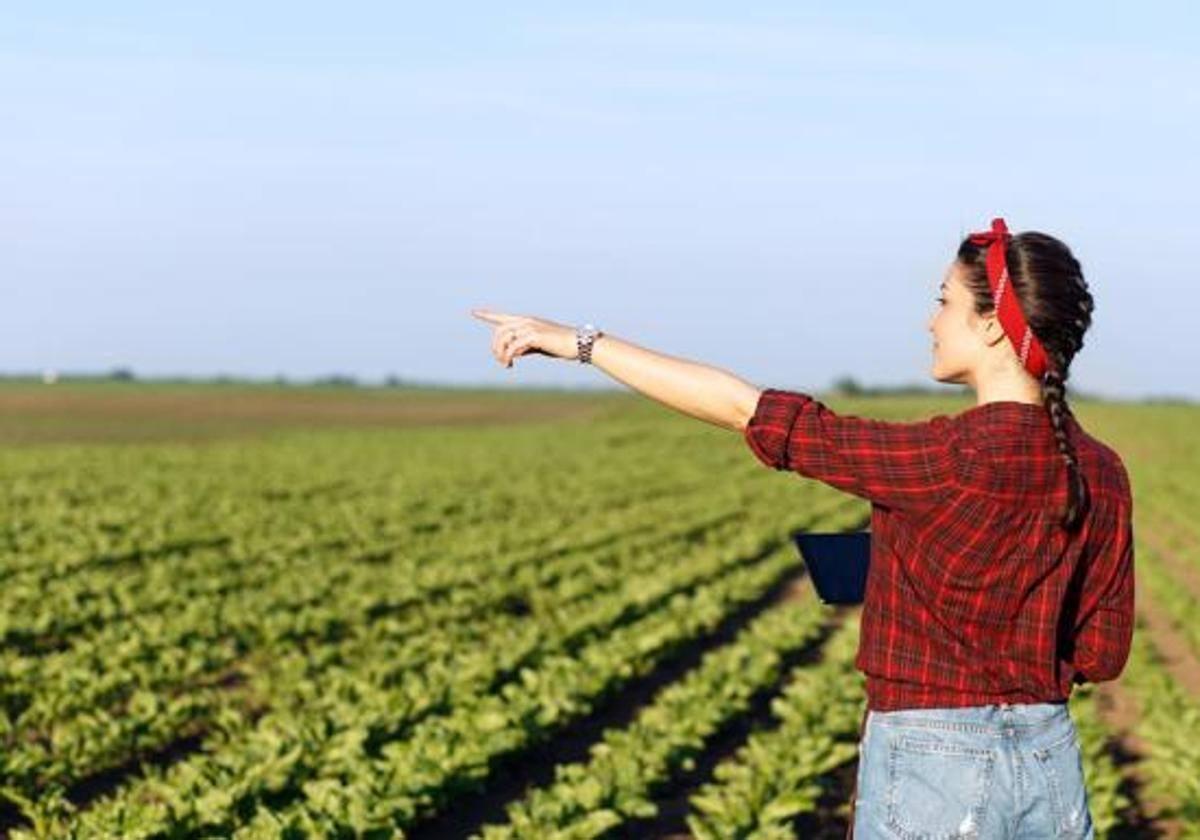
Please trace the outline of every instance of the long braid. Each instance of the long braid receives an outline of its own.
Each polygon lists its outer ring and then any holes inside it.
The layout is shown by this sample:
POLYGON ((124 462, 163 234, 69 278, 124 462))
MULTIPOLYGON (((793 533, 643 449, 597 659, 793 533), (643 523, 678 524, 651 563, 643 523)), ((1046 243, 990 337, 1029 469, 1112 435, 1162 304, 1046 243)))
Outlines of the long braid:
POLYGON ((1066 379, 1070 373, 1059 352, 1048 350, 1060 370, 1067 371, 1066 376, 1053 369, 1047 371, 1043 378, 1042 390, 1044 403, 1050 416, 1058 448, 1067 464, 1068 472, 1068 503, 1062 519, 1063 526, 1069 531, 1075 531, 1082 522, 1090 503, 1087 483, 1079 466, 1074 447, 1066 428, 1066 416, 1071 413, 1066 401, 1066 379))

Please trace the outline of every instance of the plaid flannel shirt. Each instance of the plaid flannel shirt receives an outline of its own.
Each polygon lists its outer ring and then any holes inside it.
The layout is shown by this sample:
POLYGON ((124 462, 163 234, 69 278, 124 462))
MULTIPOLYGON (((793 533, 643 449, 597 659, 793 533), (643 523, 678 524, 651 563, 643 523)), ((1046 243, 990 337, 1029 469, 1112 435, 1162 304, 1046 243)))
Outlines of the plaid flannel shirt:
POLYGON ((864 674, 870 710, 1065 701, 1075 683, 1109 681, 1120 674, 1129 655, 1134 621, 1132 502, 1127 472, 1118 454, 1088 434, 1069 413, 1065 423, 1090 490, 1091 508, 1081 531, 1069 536, 1057 520, 1066 499, 1067 472, 1044 407, 1013 401, 995 401, 917 422, 891 422, 836 413, 808 394, 769 388, 763 391, 743 435, 754 453, 765 465, 810 477, 871 502, 871 559, 861 620, 861 640, 855 663, 864 674))

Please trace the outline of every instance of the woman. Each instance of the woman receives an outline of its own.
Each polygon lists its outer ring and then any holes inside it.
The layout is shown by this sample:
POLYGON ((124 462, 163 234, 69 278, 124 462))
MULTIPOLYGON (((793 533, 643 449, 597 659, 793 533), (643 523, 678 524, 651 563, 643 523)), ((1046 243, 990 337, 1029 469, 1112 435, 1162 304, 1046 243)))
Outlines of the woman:
POLYGON ((993 220, 991 231, 967 235, 946 271, 932 321, 935 380, 969 385, 978 404, 955 415, 901 423, 837 414, 807 394, 755 386, 714 367, 667 356, 601 332, 596 338, 552 321, 474 310, 475 315, 495 326, 491 351, 504 366, 528 352, 588 361, 628 386, 690 416, 742 432, 754 455, 770 467, 811 477, 872 501, 872 550, 856 665, 865 674, 867 698, 850 835, 862 838, 1093 837, 1077 734, 1066 704, 1074 683, 1114 680, 1124 667, 1132 639, 1134 598, 1132 504, 1127 472, 1118 454, 1082 430, 1064 400, 1069 367, 1091 322, 1093 303, 1078 262, 1063 242, 1037 231, 1010 236, 1002 219, 993 220))

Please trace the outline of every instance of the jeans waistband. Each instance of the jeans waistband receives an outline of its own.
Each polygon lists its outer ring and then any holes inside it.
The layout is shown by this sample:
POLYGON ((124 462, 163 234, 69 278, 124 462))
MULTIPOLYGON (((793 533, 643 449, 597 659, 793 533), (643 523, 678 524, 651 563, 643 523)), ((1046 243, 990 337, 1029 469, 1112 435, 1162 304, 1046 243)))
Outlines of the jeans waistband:
POLYGON ((1067 704, 1064 700, 1055 702, 1010 704, 1004 703, 962 707, 917 708, 888 711, 869 711, 868 721, 874 725, 912 727, 995 734, 1018 731, 1030 733, 1071 721, 1067 704))

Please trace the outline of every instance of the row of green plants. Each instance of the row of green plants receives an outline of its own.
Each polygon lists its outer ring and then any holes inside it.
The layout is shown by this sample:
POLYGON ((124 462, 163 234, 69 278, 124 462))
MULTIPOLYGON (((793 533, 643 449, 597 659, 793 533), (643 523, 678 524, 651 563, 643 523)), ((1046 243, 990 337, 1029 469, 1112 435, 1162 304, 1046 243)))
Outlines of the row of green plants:
MULTIPOLYGON (((412 551, 380 551, 366 530, 357 545, 324 522, 324 538, 280 543, 277 535, 260 545, 242 536, 248 554, 200 565, 202 571, 231 573, 265 564, 272 576, 239 582, 209 601, 174 585, 176 555, 157 556, 140 574, 162 592, 178 591, 181 604, 121 622, 118 615, 98 636, 75 638, 69 650, 38 656, 4 653, 4 779, 28 801, 38 789, 59 788, 217 721, 224 730, 232 720, 248 721, 248 694, 274 705, 301 664, 305 679, 316 680, 327 662, 342 665, 354 661, 401 663, 415 658, 393 655, 398 641, 431 636, 428 628, 460 628, 509 604, 537 612, 543 600, 553 608, 596 595, 626 577, 655 569, 664 553, 688 562, 678 546, 725 540, 734 529, 752 530, 737 512, 743 497, 733 494, 667 496, 655 484, 652 490, 632 497, 628 510, 601 496, 607 506, 596 525, 577 527, 574 544, 548 528, 540 544, 530 544, 525 528, 508 529, 503 518, 494 531, 502 541, 493 547, 474 543, 448 557, 415 538, 412 551), (224 677, 239 666, 249 672, 254 691, 230 691, 224 677), (323 562, 336 568, 322 575, 304 573, 323 562), (690 515, 674 528, 671 516, 680 512, 690 515), (297 552, 290 562, 283 551, 297 552)), ((302 500, 339 498, 327 490, 294 494, 302 500)), ((194 551, 189 559, 219 557, 226 548, 194 551)), ((395 679, 402 669, 394 667, 382 679, 395 679)))
MULTIPOLYGON (((1135 546, 1135 567, 1137 575, 1137 584, 1145 586, 1152 601, 1162 617, 1181 635, 1190 648, 1193 656, 1200 657, 1200 599, 1191 588, 1181 583, 1170 571, 1161 552, 1170 548, 1162 542, 1163 536, 1154 540, 1140 539, 1135 546)), ((1200 566, 1197 566, 1196 580, 1200 580, 1200 566)), ((1196 558, 1185 559, 1184 562, 1197 562, 1196 558)))
POLYGON ((225 749, 192 758, 160 774, 155 772, 81 815, 70 836, 158 837, 183 833, 228 832, 243 824, 302 827, 318 836, 337 836, 338 832, 385 831, 406 826, 448 804, 461 791, 484 782, 494 759, 543 739, 676 649, 717 624, 730 610, 754 597, 795 563, 794 558, 776 558, 736 570, 693 592, 679 594, 650 614, 612 629, 579 648, 550 654, 519 670, 506 683, 478 683, 476 693, 458 697, 444 712, 421 717, 397 739, 379 741, 380 727, 386 739, 415 698, 406 683, 380 688, 323 682, 313 692, 327 689, 331 699, 324 714, 309 708, 271 710, 251 732, 238 732, 225 749))
MULTIPOLYGON (((655 599, 703 582, 740 559, 729 554, 712 556, 707 562, 683 562, 672 575, 655 574, 662 560, 634 575, 636 564, 615 564, 608 572, 622 582, 621 587, 600 587, 589 601, 566 600, 554 610, 542 610, 528 617, 497 613, 491 620, 430 624, 427 634, 399 637, 394 644, 380 637, 353 656, 332 643, 313 650, 284 645, 256 677, 256 693, 271 697, 278 708, 303 709, 306 715, 320 714, 347 685, 349 692, 359 693, 391 683, 417 697, 389 710, 394 728, 402 726, 405 719, 453 701, 453 697, 472 686, 485 688, 506 667, 511 670, 540 652, 563 649, 606 631, 614 624, 634 618, 639 610, 653 609, 655 599), (625 585, 642 580, 653 574, 653 584, 631 595, 625 585)), ((26 778, 36 771, 44 788, 47 773, 57 765, 25 745, 5 753, 7 783, 26 778)), ((149 722, 163 725, 170 732, 166 716, 150 702, 143 710, 127 710, 125 715, 111 718, 111 724, 133 728, 149 722)), ((117 732, 113 738, 97 737, 100 718, 93 715, 69 742, 94 750, 121 740, 117 732)), ((53 757, 69 773, 75 760, 87 767, 79 751, 65 750, 61 741, 53 757)), ((250 723, 245 714, 222 715, 222 738, 250 723)), ((195 703, 205 693, 193 691, 180 696, 195 703)), ((679 554, 680 560, 690 560, 686 553, 679 554)))
MULTIPOLYGON (((339 665, 395 653, 393 661, 414 659, 398 655, 397 645, 417 645, 439 637, 444 626, 457 631, 491 621, 502 606, 529 591, 558 607, 617 588, 624 578, 656 569, 661 551, 678 551, 686 535, 715 539, 734 534, 737 518, 709 515, 679 530, 665 529, 648 540, 632 538, 620 556, 608 551, 564 554, 549 562, 526 563, 531 575, 512 565, 487 586, 478 585, 413 599, 406 609, 372 615, 370 607, 347 606, 347 592, 368 597, 391 575, 377 573, 375 579, 353 587, 337 574, 318 579, 319 593, 307 596, 305 606, 274 601, 271 588, 233 602, 188 604, 152 623, 115 624, 111 639, 75 647, 69 663, 58 657, 11 661, 3 696, 10 705, 28 698, 18 716, 8 716, 9 746, 0 762, 6 776, 42 784, 53 779, 64 782, 107 759, 156 745, 191 720, 212 715, 220 704, 240 700, 220 685, 204 685, 203 678, 243 662, 248 653, 277 665, 280 657, 303 656, 315 671, 323 660, 312 651, 325 647, 339 665), (79 658, 86 649, 91 667, 83 667, 79 658)), ((536 614, 538 604, 526 605, 536 614)))
POLYGON ((799 814, 814 813, 834 770, 857 757, 859 732, 865 701, 862 679, 853 666, 860 634, 857 617, 844 625, 830 641, 819 664, 794 670, 782 693, 771 702, 772 726, 752 735, 735 754, 715 768, 711 779, 692 795, 687 823, 694 837, 703 840, 733 840, 739 838, 770 840, 795 837, 793 822, 799 814))
POLYGON ((1133 730, 1146 753, 1138 765, 1145 782, 1140 796, 1145 803, 1160 803, 1161 809, 1155 817, 1175 821, 1181 830, 1180 837, 1193 838, 1200 837, 1200 737, 1200 700, 1188 692, 1172 674, 1164 657, 1144 627, 1139 627, 1134 633, 1132 654, 1121 679, 1123 689, 1132 693, 1140 711, 1133 730))
POLYGON ((557 767, 555 782, 531 793, 508 808, 508 825, 485 827, 481 835, 486 839, 552 837, 581 839, 597 837, 626 821, 656 816, 654 795, 682 771, 690 768, 712 737, 731 720, 746 711, 754 696, 777 682, 786 657, 813 642, 831 610, 810 597, 799 603, 784 603, 755 618, 732 643, 709 653, 695 669, 678 682, 665 687, 628 727, 610 730, 591 748, 589 760, 557 767))
POLYGON ((1095 835, 1100 840, 1109 837, 1119 827, 1122 813, 1132 802, 1122 791, 1123 777, 1113 758, 1111 747, 1113 734, 1104 721, 1099 704, 1098 686, 1090 683, 1075 686, 1069 702, 1070 713, 1075 723, 1083 766, 1090 811, 1093 821, 1095 835))
POLYGON ((711 629, 798 566, 786 533, 797 527, 837 530, 862 524, 865 504, 813 483, 781 481, 740 446, 709 446, 695 430, 615 420, 608 428, 570 423, 523 429, 406 430, 404 434, 319 434, 205 446, 55 447, 36 452, 0 451, 7 481, 0 494, 9 514, 0 535, 0 817, 22 816, 13 836, 181 836, 307 826, 316 837, 361 830, 403 832, 487 783, 496 762, 550 738, 711 629))

